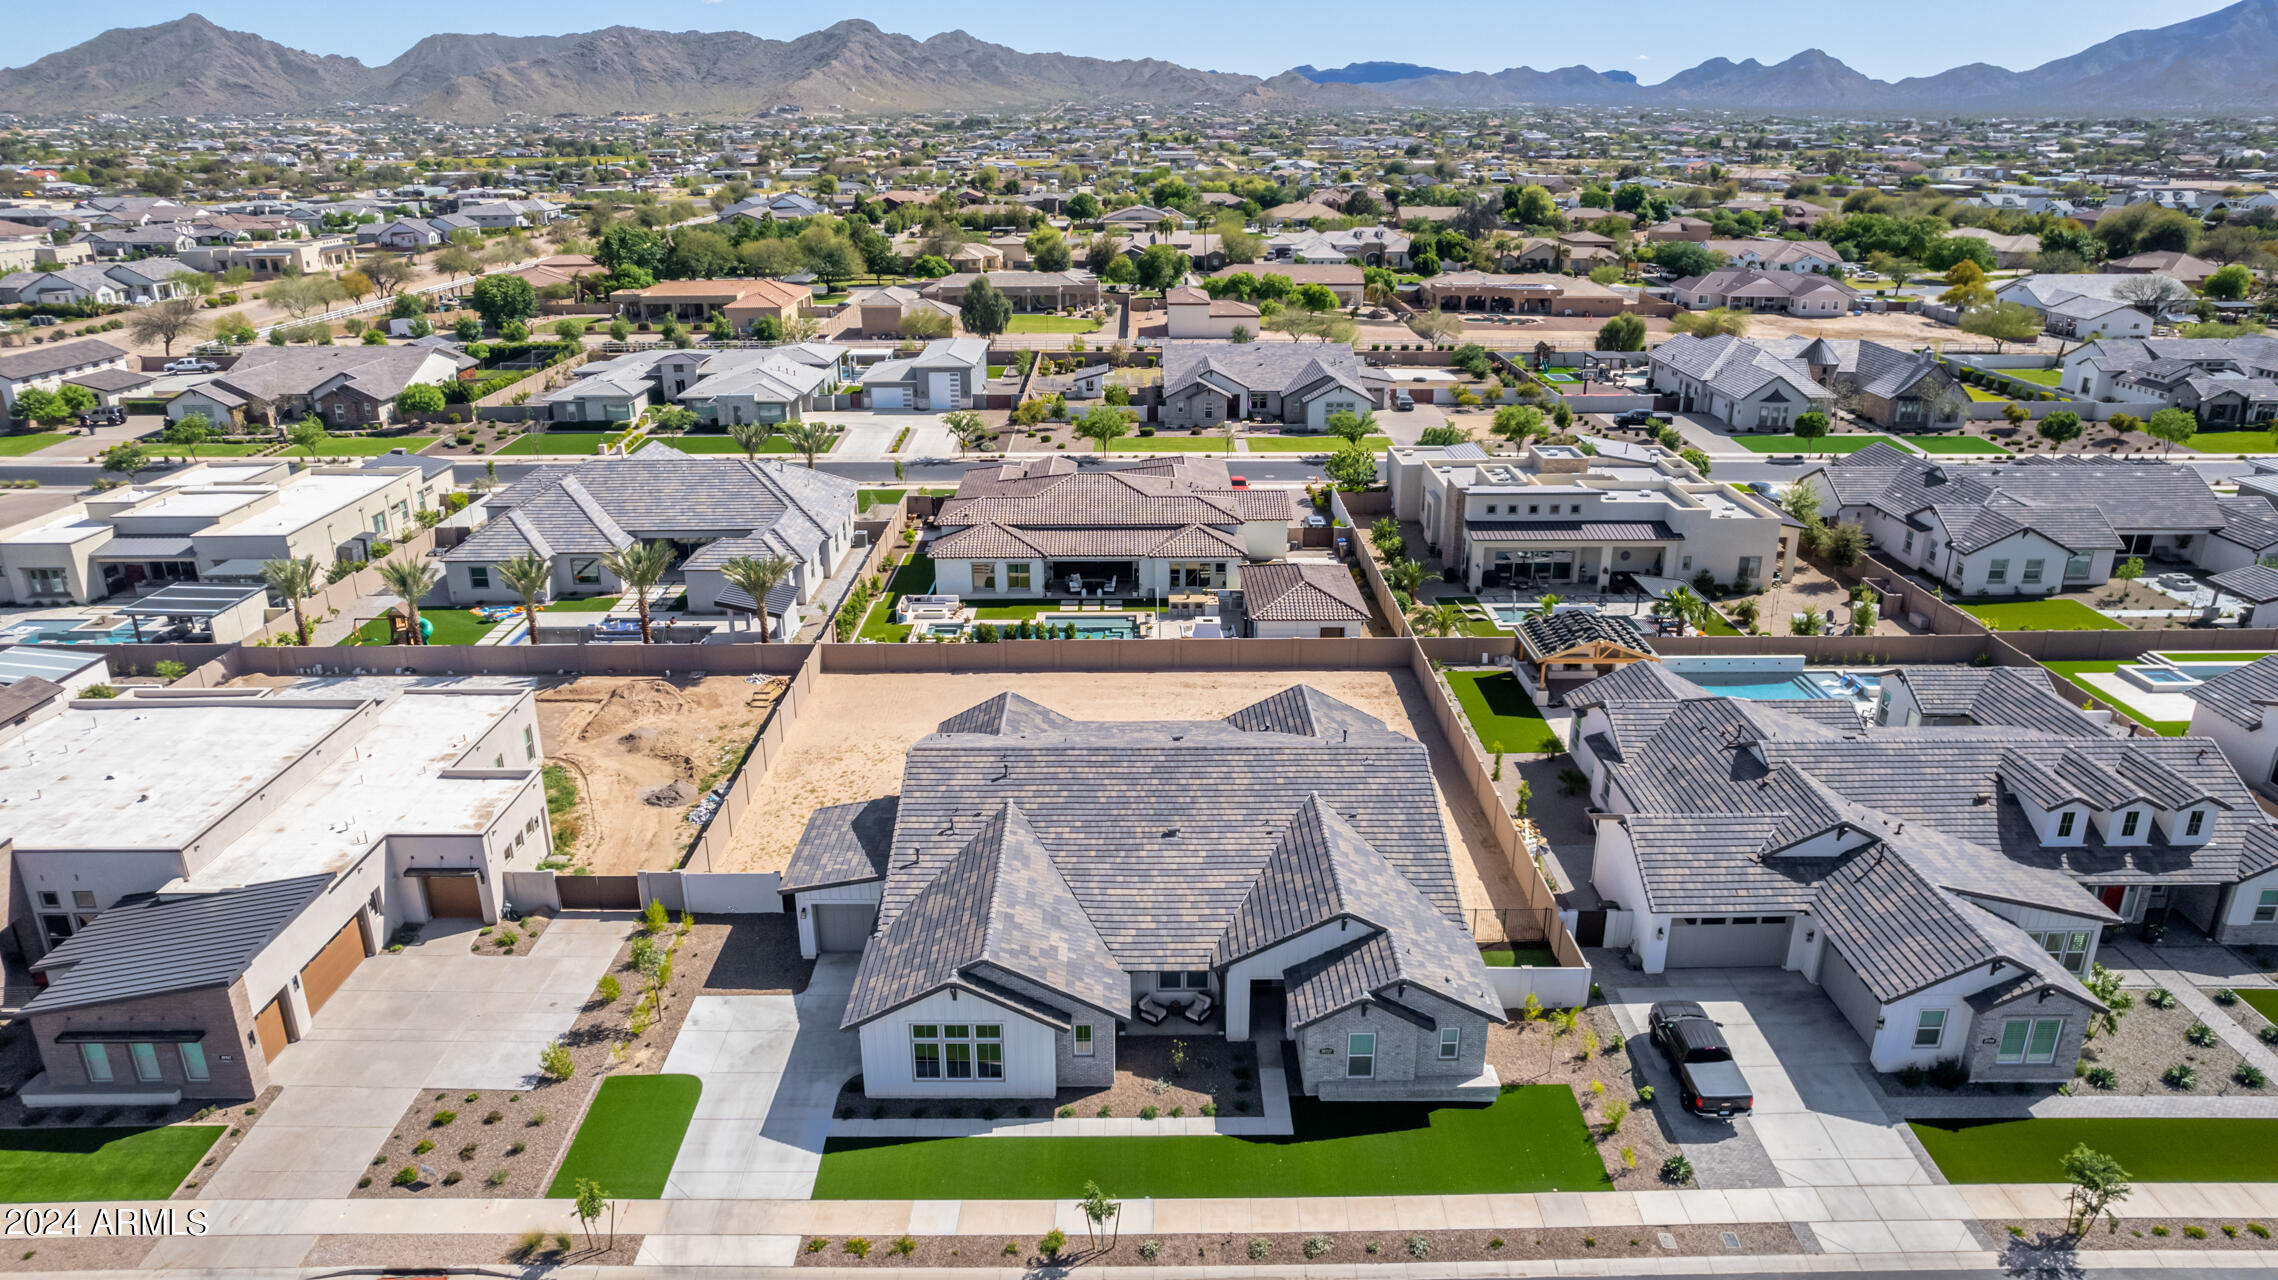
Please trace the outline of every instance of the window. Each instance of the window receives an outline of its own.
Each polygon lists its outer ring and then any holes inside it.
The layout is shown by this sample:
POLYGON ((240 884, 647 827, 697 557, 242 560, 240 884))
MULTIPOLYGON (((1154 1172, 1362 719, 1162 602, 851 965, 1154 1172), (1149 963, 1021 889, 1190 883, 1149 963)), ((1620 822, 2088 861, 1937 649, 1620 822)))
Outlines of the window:
POLYGON ((1372 1078, 1376 1036, 1372 1033, 1353 1033, 1348 1036, 1347 1078, 1362 1079, 1372 1078))
POLYGON ((1073 1026, 1073 1056, 1084 1057, 1095 1056, 1094 1029, 1092 1025, 1087 1023, 1078 1023, 1073 1026))
POLYGON ((1441 1061, 1453 1061, 1459 1056, 1461 1044, 1461 1027, 1442 1027, 1439 1034, 1438 1057, 1441 1061))
POLYGON ((600 568, 598 558, 584 558, 572 560, 572 575, 574 583, 582 585, 597 585, 600 581, 600 568))
POLYGON ((60 897, 56 891, 41 891, 39 895, 40 905, 45 908, 60 908, 60 897))
POLYGON ((128 1046, 137 1081, 156 1083, 161 1077, 155 1045, 147 1042, 133 1042, 128 1046))
POLYGON ((30 593, 34 596, 68 596, 69 588, 65 570, 58 568, 34 568, 26 571, 30 593))
POLYGON ((985 1080, 1002 1080, 1004 1075, 1002 1051, 1001 1027, 996 1025, 983 1025, 976 1028, 975 1054, 978 1078, 985 1080))
POLYGON ((191 1081, 200 1082, 207 1081, 211 1076, 201 1044, 182 1042, 177 1047, 185 1078, 191 1081))
POLYGON ((2041 583, 2045 561, 2037 558, 2026 560, 2021 582, 2028 584, 2041 583))
POLYGON ((2085 931, 2065 931, 2032 932, 2032 937, 2070 972, 2077 974, 2085 972, 2089 934, 2085 931))
POLYGON ((1991 561, 1987 577, 1988 583, 2002 583, 2006 581, 2010 562, 2006 559, 1995 559, 1991 561))
POLYGON ((2265 890, 2259 894, 2258 901, 2253 913, 2253 923, 2267 923, 2278 922, 2278 890, 2265 890))
POLYGON ((1528 508, 1528 514, 1533 515, 1541 513, 1539 504, 1530 504, 1528 508))
POLYGON ((388 529, 387 515, 383 512, 374 515, 372 523, 374 533, 384 535, 388 529))
POLYGON ((988 591, 993 592, 996 588, 995 562, 977 562, 973 563, 972 573, 974 590, 978 592, 988 591))
POLYGON ((99 1043, 82 1043, 80 1047, 84 1067, 89 1081, 96 1083, 109 1083, 113 1077, 106 1046, 99 1043))
POLYGON ((471 589, 486 590, 490 587, 490 579, 488 566, 470 566, 468 573, 469 585, 471 589))
POLYGON ((1001 1024, 911 1024, 914 1080, 1003 1080, 1003 1066, 1001 1024))
POLYGON ((1570 505, 1569 510, 1569 514, 1580 514, 1582 509, 1580 503, 1570 505))
POLYGON ((1941 1043, 1949 1010, 1942 1009, 1927 1009, 1919 1012, 1917 1026, 1914 1036, 1914 1047, 1918 1049, 1936 1049, 1941 1043))
POLYGON ((1915 537, 1914 531, 1910 530, 1905 533, 1902 544, 1902 552, 1912 553, 1915 537))
POLYGON ((535 760, 537 753, 534 736, 534 731, 532 727, 526 726, 524 732, 526 759, 535 760))
POLYGON ((2060 813, 2056 830, 2057 838, 2070 838, 2075 829, 2078 815, 2077 811, 2067 810, 2060 813))
POLYGON ((2186 823, 2185 832, 2186 836, 2197 836, 2202 833, 2206 811, 2195 809, 2189 812, 2186 823))
POLYGON ((2029 1019, 2020 1018, 2004 1020, 1996 1060, 1998 1064, 2044 1064, 2053 1062, 2064 1024, 2062 1018, 2029 1019))
POLYGON ((98 904, 94 892, 86 890, 75 890, 73 894, 74 906, 79 909, 88 910, 96 909, 98 904))
POLYGON ((1031 565, 1028 561, 1007 563, 1007 590, 1027 592, 1031 584, 1031 565))
POLYGON ((939 1080, 942 1076, 938 1025, 912 1024, 911 1031, 913 1050, 913 1078, 917 1080, 939 1080))
POLYGON ((1157 976, 1157 989, 1161 991, 1207 990, 1209 982, 1209 971, 1158 971, 1157 976))
POLYGON ((1760 575, 1762 558, 1758 556, 1744 556, 1739 558, 1736 571, 1736 581, 1753 581, 1760 575))
POLYGON ((2135 836, 2139 828, 2142 815, 2140 810, 2131 809, 2125 812, 2122 819, 2121 836, 2127 838, 2135 836))

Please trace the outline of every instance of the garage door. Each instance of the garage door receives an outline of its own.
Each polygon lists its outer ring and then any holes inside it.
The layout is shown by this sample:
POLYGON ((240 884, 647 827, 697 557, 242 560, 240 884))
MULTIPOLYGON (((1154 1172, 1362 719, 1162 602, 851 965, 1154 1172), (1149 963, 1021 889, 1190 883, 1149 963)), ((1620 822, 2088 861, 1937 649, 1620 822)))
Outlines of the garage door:
POLYGON ((876 409, 907 409, 909 405, 909 392, 907 387, 895 386, 875 388, 872 393, 872 407, 876 409))
POLYGON ((273 1061, 275 1056, 287 1043, 286 1029, 280 996, 267 1004, 258 1014, 256 1020, 257 1036, 265 1061, 273 1061))
POLYGON ((351 917, 302 971, 304 995, 311 1014, 318 1012, 365 957, 365 946, 359 918, 351 917))
POLYGON ((1672 922, 1665 963, 1668 968, 1716 966, 1777 966, 1783 962, 1787 953, 1791 916, 1740 917, 1680 917, 1672 922))
POLYGON ((812 908, 817 949, 824 952, 861 952, 874 926, 876 908, 868 904, 817 904, 812 908))
POLYGON ((424 876, 427 904, 430 916, 437 918, 482 918, 482 910, 479 891, 476 879, 471 876, 424 876))

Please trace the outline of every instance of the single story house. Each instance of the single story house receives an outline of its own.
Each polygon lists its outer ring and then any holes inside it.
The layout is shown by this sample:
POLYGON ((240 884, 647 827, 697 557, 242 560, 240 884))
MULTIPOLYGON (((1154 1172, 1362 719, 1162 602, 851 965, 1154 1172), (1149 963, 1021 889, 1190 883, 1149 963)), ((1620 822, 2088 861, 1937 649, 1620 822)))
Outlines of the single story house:
MULTIPOLYGON (((1743 431, 1787 432, 1802 413, 1832 409, 1835 395, 1812 377, 1811 370, 1799 359, 1781 355, 1766 344, 1728 335, 1705 337, 1678 335, 1652 348, 1649 356, 1651 386, 1657 393, 1677 397, 1680 411, 1716 417, 1743 431)), ((1821 279, 1805 273, 1783 278, 1800 281, 1821 279)))
POLYGON ((1339 412, 1361 415, 1386 407, 1384 384, 1371 379, 1361 358, 1348 346, 1286 342, 1250 342, 1174 341, 1163 348, 1163 394, 1156 412, 1163 423, 1178 426, 1210 426, 1233 420, 1260 420, 1325 431, 1329 417, 1339 412))
POLYGON ((969 336, 932 340, 915 356, 892 358, 870 366, 861 376, 863 390, 872 409, 941 412, 969 407, 987 381, 988 340, 969 336))

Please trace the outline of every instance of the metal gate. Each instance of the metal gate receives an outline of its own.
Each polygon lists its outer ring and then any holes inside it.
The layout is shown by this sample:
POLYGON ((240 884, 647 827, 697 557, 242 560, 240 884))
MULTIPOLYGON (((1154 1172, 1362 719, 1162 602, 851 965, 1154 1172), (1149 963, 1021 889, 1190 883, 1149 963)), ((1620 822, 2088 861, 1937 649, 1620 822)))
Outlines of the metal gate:
POLYGON ((556 875, 556 888, 562 910, 637 910, 641 908, 638 875, 585 876, 556 875))
POLYGON ((1608 912, 1600 909, 1578 911, 1572 933, 1578 946, 1592 947, 1603 946, 1608 912))

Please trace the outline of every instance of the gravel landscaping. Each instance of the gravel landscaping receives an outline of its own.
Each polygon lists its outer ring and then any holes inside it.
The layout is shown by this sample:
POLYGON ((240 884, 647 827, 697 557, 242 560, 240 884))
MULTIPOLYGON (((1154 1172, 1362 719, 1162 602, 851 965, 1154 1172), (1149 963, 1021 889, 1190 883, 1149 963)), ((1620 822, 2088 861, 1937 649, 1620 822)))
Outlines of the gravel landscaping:
POLYGON ((68 1271, 123 1271, 135 1269, 159 1242, 152 1236, 56 1237, 12 1239, 0 1253, 0 1273, 45 1274, 68 1271))
POLYGON ((2265 1251, 2271 1249, 2272 1224, 2245 1219, 2122 1218, 2116 1230, 2101 1220, 2078 1239, 2066 1235, 2067 1224, 2058 1218, 1986 1222, 1988 1233, 1997 1241, 2010 1241, 2012 1251, 2092 1252, 2122 1250, 2265 1251))
POLYGON ((550 914, 534 914, 519 920, 481 928, 470 942, 470 951, 476 954, 499 956, 523 956, 529 954, 550 922, 550 914))
POLYGON ((501 1264, 548 1268, 560 1266, 632 1266, 644 1237, 619 1231, 611 1247, 604 1215, 595 1230, 595 1247, 587 1248, 582 1233, 545 1236, 540 1246, 530 1249, 528 1236, 496 1235, 427 1235, 412 1237, 385 1235, 331 1235, 320 1237, 303 1260, 303 1266, 390 1267, 401 1263, 407 1251, 406 1240, 416 1240, 418 1256, 425 1267, 478 1267, 501 1264))
POLYGON ((1142 1236, 1125 1230, 1114 1240, 1104 1231, 1096 1249, 1082 1231, 1069 1237, 1063 1249, 1047 1262, 1038 1239, 982 1236, 806 1237, 796 1258, 798 1266, 879 1268, 950 1267, 1025 1268, 1048 1275, 1076 1266, 1171 1267, 1341 1266, 1602 1257, 1612 1262, 1656 1256, 1796 1254, 1804 1250, 1787 1224, 1747 1224, 1730 1226, 1694 1226, 1346 1232, 1240 1235, 1221 1233, 1142 1236))
MULTIPOLYGON (((2097 1036, 2086 1043, 2081 1058, 2082 1074, 2071 1086, 2078 1095, 2169 1096, 2184 1092, 2210 1096, 2233 1094, 2258 1095, 2270 1090, 2244 1085, 2233 1076, 2244 1060, 2219 1039, 2206 1046, 2193 1044, 2186 1035, 2200 1020, 2179 1004, 2171 1009, 2157 1009, 2148 1002, 2149 989, 2130 989, 2136 1004, 2122 1016, 2118 1033, 2097 1036), (2176 1065, 2188 1065, 2196 1076, 2189 1090, 2178 1088, 2162 1079, 2176 1065), (2109 1088, 2095 1084, 2094 1071, 2108 1069, 2114 1074, 2109 1088)), ((2034 1084, 1970 1083, 1949 1091, 1927 1081, 1910 1086, 1894 1074, 1877 1077, 1884 1092, 1892 1097, 2052 1095, 2058 1086, 2034 1084)), ((2241 1003, 2233 1008, 2243 1020, 2259 1017, 2241 1003)))
POLYGON ((1551 1016, 1489 1027, 1486 1062, 1496 1070, 1505 1086, 1563 1084, 1572 1088, 1616 1190, 1647 1190, 1665 1186, 1659 1173, 1664 1159, 1681 1153, 1677 1141, 1664 1129, 1654 1105, 1642 1101, 1637 1090, 1647 1082, 1635 1056, 1654 1052, 1649 1041, 1640 1038, 1613 1049, 1621 1034, 1610 1009, 1599 1003, 1583 1010, 1574 1031, 1562 1031, 1551 1016), (1612 1106, 1618 1102, 1628 1111, 1617 1130, 1608 1132, 1612 1106), (1585 1057, 1585 1031, 1596 1037, 1596 1049, 1585 1057), (1622 1155, 1626 1148, 1634 1158, 1634 1165, 1622 1155), (1593 1091, 1592 1083, 1604 1085, 1603 1092, 1593 1091))

